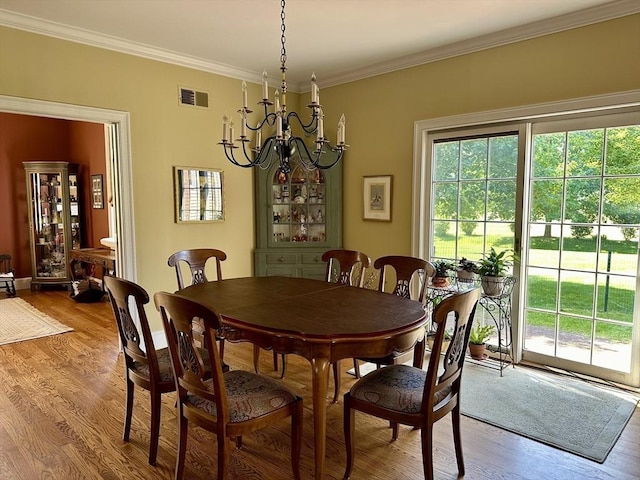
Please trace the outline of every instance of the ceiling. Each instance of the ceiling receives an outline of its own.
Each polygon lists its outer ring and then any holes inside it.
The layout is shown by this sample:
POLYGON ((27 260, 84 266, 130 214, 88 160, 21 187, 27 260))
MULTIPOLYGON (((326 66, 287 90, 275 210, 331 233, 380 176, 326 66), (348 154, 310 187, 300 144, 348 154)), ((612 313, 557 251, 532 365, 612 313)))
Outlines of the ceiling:
MULTIPOLYGON (((291 90, 300 91, 306 88, 312 72, 317 74, 319 86, 333 85, 447 57, 634 13, 640 12, 639 0, 290 0, 286 7, 286 30, 287 78, 291 90)), ((280 1, 274 0, 0 0, 0 25, 8 26, 201 69, 257 82, 263 69, 267 71, 272 79, 278 79, 280 63, 280 1)))

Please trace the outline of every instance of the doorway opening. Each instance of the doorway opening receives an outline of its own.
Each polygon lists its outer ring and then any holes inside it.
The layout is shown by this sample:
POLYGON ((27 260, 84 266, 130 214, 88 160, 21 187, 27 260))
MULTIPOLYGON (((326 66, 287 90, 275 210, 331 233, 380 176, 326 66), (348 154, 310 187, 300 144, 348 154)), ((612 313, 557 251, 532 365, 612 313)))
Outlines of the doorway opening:
POLYGON ((0 112, 99 123, 106 125, 110 133, 110 139, 109 143, 111 152, 108 168, 113 173, 112 180, 113 205, 115 224, 115 235, 117 242, 116 259, 118 271, 118 275, 132 281, 136 281, 135 242, 134 232, 133 205, 132 170, 130 150, 130 128, 129 113, 125 112, 16 97, 0 95, 0 112))

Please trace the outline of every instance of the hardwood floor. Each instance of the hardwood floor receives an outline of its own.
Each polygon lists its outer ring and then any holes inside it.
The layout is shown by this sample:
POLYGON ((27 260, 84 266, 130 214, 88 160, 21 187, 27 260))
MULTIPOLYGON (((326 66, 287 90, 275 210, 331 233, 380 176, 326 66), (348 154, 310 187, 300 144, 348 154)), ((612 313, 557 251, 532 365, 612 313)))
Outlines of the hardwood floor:
MULTIPOLYGON (((123 442, 124 386, 122 358, 119 354, 116 329, 108 302, 81 305, 71 300, 65 291, 19 292, 19 296, 75 330, 69 333, 4 346, 0 346, 0 478, 4 480, 69 479, 173 479, 176 450, 176 419, 173 394, 164 396, 160 444, 156 468, 147 463, 150 407, 148 393, 137 388, 130 442, 123 442)), ((640 412, 638 408, 605 463, 599 464, 462 416, 462 430, 467 479, 605 479, 628 480, 640 478, 640 412)), ((358 414, 356 422, 356 452, 353 479, 372 480, 423 479, 419 432, 401 426, 399 439, 391 444, 391 432, 385 422, 358 414)), ((243 449, 231 452, 232 478, 247 480, 291 478, 288 422, 277 428, 269 428, 243 438, 243 449)), ((286 381, 305 398, 305 419, 302 455, 302 476, 307 479, 313 478, 313 442, 310 374, 308 361, 289 354, 286 381)), ((195 480, 216 478, 216 449, 214 437, 200 428, 190 428, 185 479, 195 480)), ((344 471, 345 453, 342 429, 342 399, 328 406, 327 479, 341 479, 344 471)), ((450 420, 446 418, 436 424, 434 436, 434 467, 437 480, 457 479, 450 420)), ((252 345, 226 343, 225 360, 233 368, 252 369, 252 345)), ((264 373, 277 376, 271 369, 272 354, 263 350, 260 363, 264 373)), ((343 374, 342 393, 354 382, 353 377, 343 374)), ((341 366, 346 370, 352 362, 344 361, 341 366)), ((151 319, 156 314, 152 306, 148 314, 151 319)))

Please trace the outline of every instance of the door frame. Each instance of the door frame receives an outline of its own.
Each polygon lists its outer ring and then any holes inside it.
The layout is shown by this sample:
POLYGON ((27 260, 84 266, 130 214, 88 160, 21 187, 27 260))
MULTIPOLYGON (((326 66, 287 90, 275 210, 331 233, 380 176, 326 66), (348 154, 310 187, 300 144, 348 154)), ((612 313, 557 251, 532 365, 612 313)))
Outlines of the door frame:
POLYGON ((115 171, 119 172, 120 176, 119 181, 114 182, 114 200, 117 222, 116 236, 118 244, 116 251, 116 260, 118 267, 118 276, 122 277, 135 282, 137 277, 136 270, 135 236, 134 221, 130 121, 130 112, 90 107, 17 97, 0 95, 0 112, 97 123, 113 125, 118 131, 118 140, 114 154, 115 171))

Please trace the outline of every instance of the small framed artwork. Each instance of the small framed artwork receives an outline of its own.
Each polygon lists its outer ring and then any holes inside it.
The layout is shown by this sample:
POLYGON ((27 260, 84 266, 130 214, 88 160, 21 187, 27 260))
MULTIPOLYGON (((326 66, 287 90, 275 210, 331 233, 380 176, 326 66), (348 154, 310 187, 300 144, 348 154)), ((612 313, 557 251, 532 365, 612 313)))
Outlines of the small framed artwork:
POLYGON ((367 176, 363 177, 363 218, 366 220, 391 221, 392 179, 392 175, 385 175, 381 176, 367 176))
POLYGON ((97 174, 95 175, 91 175, 91 181, 92 203, 92 208, 97 209, 104 209, 103 183, 103 178, 102 174, 97 174))

